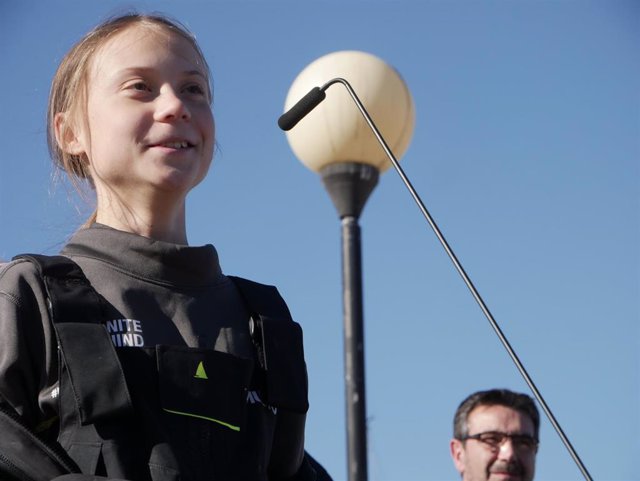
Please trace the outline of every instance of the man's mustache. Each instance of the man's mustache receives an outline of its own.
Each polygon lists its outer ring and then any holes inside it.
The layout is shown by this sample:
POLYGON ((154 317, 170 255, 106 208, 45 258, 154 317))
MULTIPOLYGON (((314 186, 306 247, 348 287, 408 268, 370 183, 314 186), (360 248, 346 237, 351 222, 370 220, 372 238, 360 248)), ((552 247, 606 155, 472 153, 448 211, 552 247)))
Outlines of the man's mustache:
POLYGON ((510 475, 522 476, 525 473, 523 465, 517 461, 507 463, 496 463, 492 465, 489 471, 492 473, 500 472, 501 473, 507 473, 510 475))

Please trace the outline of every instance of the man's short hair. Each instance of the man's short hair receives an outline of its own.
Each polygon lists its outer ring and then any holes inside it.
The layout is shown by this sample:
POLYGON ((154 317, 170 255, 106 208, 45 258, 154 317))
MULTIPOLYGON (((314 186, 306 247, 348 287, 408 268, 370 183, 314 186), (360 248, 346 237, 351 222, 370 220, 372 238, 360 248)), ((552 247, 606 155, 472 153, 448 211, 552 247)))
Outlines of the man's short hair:
POLYGON ((467 397, 460 405, 456 411, 454 418, 454 439, 463 440, 468 434, 468 416, 476 407, 483 406, 493 406, 497 405, 510 408, 528 416, 533 421, 535 438, 539 439, 539 433, 540 419, 538 410, 533 399, 529 396, 522 393, 518 393, 505 389, 493 389, 474 393, 467 397))

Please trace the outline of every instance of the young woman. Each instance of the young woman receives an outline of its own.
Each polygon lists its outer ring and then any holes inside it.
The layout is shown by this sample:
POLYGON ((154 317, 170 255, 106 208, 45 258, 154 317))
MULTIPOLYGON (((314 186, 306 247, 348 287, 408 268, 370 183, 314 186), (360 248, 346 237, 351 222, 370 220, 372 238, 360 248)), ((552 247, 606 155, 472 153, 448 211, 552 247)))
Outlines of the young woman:
MULTIPOLYGON (((185 225, 186 195, 207 175, 216 142, 208 66, 194 38, 180 25, 163 17, 133 14, 111 19, 90 32, 72 48, 61 63, 52 84, 48 117, 49 145, 54 161, 74 180, 89 183, 96 193, 96 213, 71 239, 61 253, 76 262, 99 296, 102 332, 107 333, 117 355, 109 359, 95 330, 67 329, 63 313, 51 311, 52 289, 35 264, 27 259, 18 259, 0 270, 0 329, 3 333, 0 355, 0 407, 15 414, 21 423, 51 443, 62 446, 82 473, 139 481, 309 479, 316 478, 304 454, 306 377, 290 390, 287 370, 304 373, 301 338, 290 318, 252 337, 250 329, 252 302, 234 280, 222 274, 214 246, 189 247, 185 225), (285 371, 265 370, 263 341, 278 348, 266 350, 285 371)), ((265 286, 244 282, 244 289, 264 291, 265 286)), ((81 299, 91 308, 93 300, 81 299)))

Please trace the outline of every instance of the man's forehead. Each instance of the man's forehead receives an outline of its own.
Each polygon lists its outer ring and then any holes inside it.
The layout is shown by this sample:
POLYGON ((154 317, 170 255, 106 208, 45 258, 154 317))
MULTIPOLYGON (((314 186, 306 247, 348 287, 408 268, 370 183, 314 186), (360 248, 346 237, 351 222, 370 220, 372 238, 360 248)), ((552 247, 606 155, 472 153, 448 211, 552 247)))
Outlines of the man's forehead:
POLYGON ((499 431, 514 434, 512 433, 534 434, 534 426, 532 421, 528 415, 512 408, 500 405, 481 405, 473 409, 469 414, 467 421, 468 429, 470 434, 489 431, 499 431))

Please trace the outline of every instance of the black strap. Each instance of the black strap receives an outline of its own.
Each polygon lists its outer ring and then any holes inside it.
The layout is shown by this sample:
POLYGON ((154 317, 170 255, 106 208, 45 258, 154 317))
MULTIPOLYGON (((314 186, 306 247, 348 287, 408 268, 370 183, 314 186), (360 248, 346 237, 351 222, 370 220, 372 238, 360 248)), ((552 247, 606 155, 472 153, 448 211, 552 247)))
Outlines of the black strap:
POLYGON ((238 277, 229 276, 240 292, 251 314, 251 333, 257 351, 260 364, 265 373, 265 401, 270 405, 305 414, 308 409, 308 382, 304 355, 302 330, 299 324, 293 321, 288 307, 275 287, 258 283, 238 277))
POLYGON ((131 400, 122 369, 114 347, 105 326, 104 301, 93 288, 78 265, 69 258, 62 256, 46 256, 29 254, 15 257, 31 261, 37 268, 43 280, 48 299, 51 318, 75 398, 82 424, 87 425, 102 420, 132 412, 131 400))
POLYGON ((293 321, 290 312, 284 300, 280 295, 276 287, 255 282, 244 278, 233 276, 228 276, 234 283, 238 289, 243 299, 252 312, 259 312, 262 316, 277 319, 293 321))

